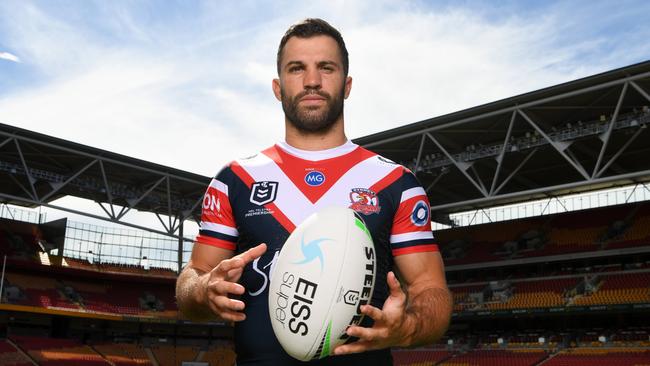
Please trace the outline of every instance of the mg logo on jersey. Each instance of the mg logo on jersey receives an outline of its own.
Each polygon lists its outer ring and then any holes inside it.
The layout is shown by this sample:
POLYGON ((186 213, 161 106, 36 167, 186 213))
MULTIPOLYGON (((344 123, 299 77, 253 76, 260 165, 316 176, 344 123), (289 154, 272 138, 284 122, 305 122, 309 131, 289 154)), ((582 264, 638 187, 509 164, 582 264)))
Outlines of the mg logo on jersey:
POLYGON ((278 182, 262 181, 262 182, 254 182, 251 188, 250 202, 262 206, 272 202, 276 199, 277 193, 278 182))
POLYGON ((304 179, 306 183, 310 186, 319 186, 323 184, 325 180, 325 176, 322 172, 318 171, 310 171, 305 177, 304 179))

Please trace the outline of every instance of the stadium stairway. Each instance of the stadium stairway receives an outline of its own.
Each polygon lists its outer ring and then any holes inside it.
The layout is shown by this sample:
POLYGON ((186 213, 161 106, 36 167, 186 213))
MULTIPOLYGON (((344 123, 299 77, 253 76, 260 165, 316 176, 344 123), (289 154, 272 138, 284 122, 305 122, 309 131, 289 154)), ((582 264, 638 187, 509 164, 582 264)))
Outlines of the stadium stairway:
POLYGON ((22 355, 22 358, 27 362, 24 362, 32 365, 37 366, 39 366, 38 365, 33 358, 16 344, 10 339, 6 337, 5 341, 15 349, 18 353, 22 355))
POLYGON ((153 352, 150 347, 144 347, 144 350, 152 364, 154 365, 152 366, 160 366, 153 352))
POLYGON ((536 364, 535 366, 542 366, 547 363, 549 362, 555 357, 561 353, 559 351, 555 351, 555 352, 550 353, 548 357, 536 364))
POLYGON ((206 353, 207 352, 203 349, 201 349, 197 355, 196 358, 196 360, 202 360, 206 353))

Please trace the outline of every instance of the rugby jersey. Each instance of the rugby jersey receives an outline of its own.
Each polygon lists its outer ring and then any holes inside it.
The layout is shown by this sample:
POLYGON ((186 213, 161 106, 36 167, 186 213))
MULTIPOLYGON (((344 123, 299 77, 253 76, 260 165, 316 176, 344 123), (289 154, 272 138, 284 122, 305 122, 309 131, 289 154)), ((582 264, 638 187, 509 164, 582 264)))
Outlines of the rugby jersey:
MULTIPOLYGON (((293 359, 283 351, 272 331, 267 305, 269 275, 283 244, 294 229, 306 218, 320 209, 334 205, 352 208, 362 217, 372 236, 377 254, 377 277, 371 304, 381 308, 389 293, 385 276, 393 267, 394 257, 405 254, 438 250, 431 231, 429 203, 425 192, 413 174, 406 168, 348 141, 339 147, 320 151, 306 151, 297 149, 285 143, 279 143, 251 157, 234 161, 223 168, 211 182, 204 197, 200 230, 195 242, 204 245, 211 245, 240 253, 261 243, 268 244, 268 250, 263 256, 246 266, 239 282, 247 289, 242 298, 246 305, 246 321, 235 323, 235 341, 238 365, 279 365, 304 364, 293 359)), ((357 364, 392 365, 389 349, 355 356, 336 356, 312 363, 317 365, 357 364)), ((371 320, 366 317, 363 326, 371 326, 371 320)))

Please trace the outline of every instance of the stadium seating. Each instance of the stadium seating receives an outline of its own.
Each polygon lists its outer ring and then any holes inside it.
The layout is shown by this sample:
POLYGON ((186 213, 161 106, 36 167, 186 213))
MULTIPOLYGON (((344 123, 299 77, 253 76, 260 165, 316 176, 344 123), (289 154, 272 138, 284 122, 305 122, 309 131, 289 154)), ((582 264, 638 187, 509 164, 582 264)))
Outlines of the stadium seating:
POLYGON ((447 265, 455 265, 493 261, 507 259, 509 254, 497 254, 502 248, 505 243, 516 239, 521 235, 530 230, 543 224, 543 220, 538 218, 530 219, 516 220, 504 222, 464 227, 461 229, 450 229, 439 231, 434 233, 441 247, 447 265), (460 257, 452 258, 447 255, 449 246, 460 242, 468 243, 464 253, 460 257))
POLYGON ((11 339, 33 359, 41 366, 97 366, 104 365, 109 366, 110 363, 90 347, 79 342, 69 339, 60 339, 22 336, 12 336, 11 339))
POLYGON ((650 350, 646 348, 632 347, 601 348, 581 347, 560 350, 531 348, 486 349, 484 344, 482 348, 467 351, 459 350, 455 351, 436 349, 396 350, 392 352, 395 366, 428 366, 433 365, 456 366, 529 366, 541 365, 548 366, 592 366, 596 365, 637 366, 650 366, 650 350))
POLYGON ((447 350, 425 349, 416 349, 412 350, 393 350, 392 353, 394 364, 396 366, 421 366, 437 364, 447 359, 453 355, 453 352, 447 350))
POLYGON ((0 365, 7 366, 33 366, 29 359, 18 350, 12 345, 5 340, 0 340, 0 365))
MULTIPOLYGON (((503 330, 489 327, 500 322, 479 313, 484 310, 507 310, 575 306, 650 303, 650 262, 647 254, 632 258, 569 262, 566 255, 561 265, 520 266, 491 269, 469 270, 466 275, 449 276, 455 312, 471 312, 459 316, 452 323, 469 319, 483 320, 489 329, 464 328, 444 337, 429 349, 399 349, 392 351, 396 366, 444 365, 467 366, 525 365, 578 366, 596 364, 650 366, 650 329, 641 326, 612 329, 606 324, 587 329, 537 329, 539 323, 524 329, 503 330), (504 297, 490 297, 492 285, 503 285, 504 297), (583 289, 586 282, 590 282, 586 294, 583 289), (484 294, 483 304, 476 302, 484 294)), ((205 347, 215 334, 228 334, 222 329, 209 329, 164 335, 170 343, 143 348, 140 344, 157 343, 157 335, 182 326, 173 319, 177 317, 172 280, 176 273, 166 269, 105 263, 99 264, 71 258, 65 258, 56 263, 68 268, 57 270, 53 267, 8 267, 5 285, 19 287, 22 298, 12 297, 10 303, 51 309, 81 311, 132 316, 125 332, 136 332, 120 338, 118 344, 107 340, 122 333, 93 334, 92 346, 73 340, 10 336, 18 348, 11 343, 0 341, 0 365, 18 366, 33 365, 29 357, 39 365, 104 365, 127 366, 145 365, 180 366, 183 361, 208 362, 212 365, 234 365, 235 355, 232 344, 224 341, 205 347), (161 326, 153 332, 132 326, 139 316, 161 326), (201 349, 180 344, 203 344, 201 349), (143 302, 145 292, 154 298, 143 302)), ((650 204, 634 204, 467 227, 437 232, 442 248, 453 243, 461 251, 453 251, 453 259, 445 259, 446 265, 480 263, 530 257, 624 248, 650 244, 650 204), (624 222, 612 231, 612 223, 616 221, 624 222)), ((29 248, 37 238, 29 232, 10 240, 0 234, 0 252, 13 252, 16 242, 29 248)), ((528 318, 519 314, 544 315, 545 311, 521 312, 506 319, 505 324, 515 318, 527 327, 528 318)), ((582 309, 574 308, 567 314, 579 316, 582 309)), ((509 311, 498 312, 499 317, 508 317, 509 311)))
POLYGON ((104 283, 100 280, 90 278, 72 279, 68 276, 57 275, 47 278, 34 274, 8 272, 6 278, 7 284, 17 286, 24 296, 11 301, 12 304, 49 308, 68 309, 72 310, 127 315, 169 317, 176 318, 178 313, 175 305, 174 290, 172 284, 151 284, 144 282, 136 282, 130 283, 111 281, 104 283), (163 308, 157 309, 149 309, 141 306, 141 299, 147 293, 151 293, 163 308), (69 287, 77 297, 73 298, 64 294, 65 287, 69 287))
POLYGON ((580 280, 576 278, 566 278, 564 279, 558 279, 536 280, 517 282, 513 283, 513 294, 511 298, 504 302, 498 302, 486 304, 489 309, 516 309, 535 308, 563 306, 566 301, 564 297, 564 292, 575 286, 580 280))
POLYGON ((160 366, 181 366, 182 362, 187 361, 195 361, 199 352, 198 347, 166 345, 155 345, 150 347, 160 366))
POLYGON ((63 258, 63 263, 62 265, 66 267, 70 267, 79 269, 88 270, 99 271, 99 269, 97 265, 89 263, 88 261, 76 258, 66 257, 63 258))
POLYGON ((650 366, 650 350, 634 348, 617 348, 611 349, 607 348, 603 349, 577 348, 579 349, 569 349, 561 351, 547 362, 544 363, 544 366, 580 366, 603 365, 630 366, 650 366))
POLYGON ((487 262, 527 257, 534 257, 623 248, 650 244, 650 203, 638 203, 636 204, 612 206, 558 214, 442 230, 435 232, 447 265, 454 265, 487 262), (613 231, 612 224, 619 221, 621 225, 620 232, 613 231), (514 247, 509 248, 508 243, 514 247))
POLYGON ((105 358, 116 366, 146 366, 153 365, 144 350, 139 345, 120 343, 110 344, 94 345, 93 348, 105 358))
POLYGON ((615 249, 647 245, 650 243, 650 204, 646 203, 640 206, 635 213, 634 218, 627 229, 619 236, 606 243, 606 249, 615 249))
POLYGON ((531 366, 537 364, 549 356, 544 350, 538 349, 525 350, 476 350, 465 353, 459 353, 439 364, 447 366, 501 366, 505 365, 512 366, 531 366))
POLYGON ((196 361, 207 362, 211 365, 227 366, 231 366, 235 364, 236 355, 233 348, 232 344, 228 342, 224 342, 212 346, 209 350, 204 352, 196 361))
POLYGON ((37 225, 27 222, 13 220, 0 218, 0 255, 6 255, 10 258, 16 260, 28 260, 32 261, 36 259, 36 255, 41 249, 39 244, 43 239, 43 234, 37 225))
POLYGON ((164 268, 152 267, 147 270, 140 266, 123 264, 101 263, 91 263, 86 260, 70 257, 63 257, 62 266, 75 268, 92 271, 124 274, 143 275, 160 277, 175 278, 177 274, 172 269, 164 268))
POLYGON ((102 292, 84 291, 78 291, 79 295, 83 298, 83 307, 89 311, 111 313, 115 314, 134 315, 145 312, 139 307, 138 300, 143 291, 142 287, 136 286, 133 288, 127 288, 107 285, 102 292))
POLYGON ((574 299, 573 305, 597 305, 616 304, 639 303, 650 303, 650 272, 643 272, 641 273, 636 273, 608 275, 604 275, 597 292, 574 299))
POLYGON ((24 298, 12 302, 18 305, 23 305, 41 307, 52 307, 79 310, 80 308, 78 305, 71 302, 62 294, 56 289, 60 286, 53 278, 44 278, 40 276, 14 273, 6 273, 6 279, 8 284, 18 286, 24 294, 24 298))
POLYGON ((614 346, 623 347, 629 346, 646 347, 650 347, 650 328, 639 328, 633 327, 631 328, 617 331, 611 335, 611 341, 614 346))
POLYGON ((480 284, 476 285, 454 286, 449 288, 453 296, 454 311, 462 311, 474 308, 477 305, 468 297, 470 293, 482 291, 486 286, 486 284, 480 284))

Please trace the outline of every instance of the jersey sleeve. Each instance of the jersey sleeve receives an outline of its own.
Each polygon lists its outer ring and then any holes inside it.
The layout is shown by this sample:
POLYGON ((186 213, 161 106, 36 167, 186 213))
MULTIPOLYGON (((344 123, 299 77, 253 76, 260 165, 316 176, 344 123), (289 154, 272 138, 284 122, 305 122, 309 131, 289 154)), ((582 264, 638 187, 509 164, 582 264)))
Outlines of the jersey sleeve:
POLYGON ((400 201, 393 222, 390 238, 390 242, 393 256, 422 252, 434 252, 438 251, 438 247, 434 240, 431 228, 430 211, 429 202, 426 193, 413 174, 409 171, 405 169, 404 174, 401 178, 403 180, 400 201))
POLYGON ((239 235, 234 217, 232 208, 229 197, 229 188, 227 176, 227 171, 230 167, 226 167, 210 182, 203 199, 201 221, 199 231, 195 241, 202 244, 210 245, 230 250, 235 250, 239 235))

